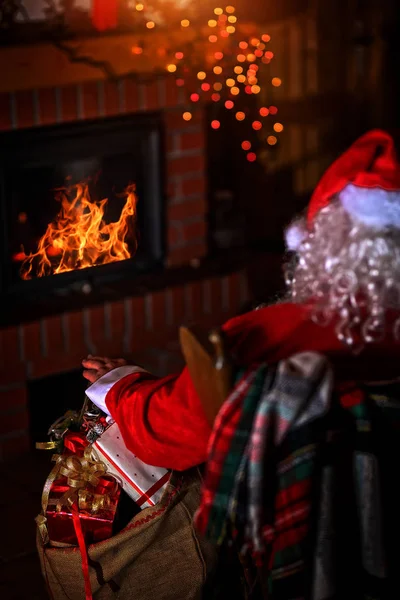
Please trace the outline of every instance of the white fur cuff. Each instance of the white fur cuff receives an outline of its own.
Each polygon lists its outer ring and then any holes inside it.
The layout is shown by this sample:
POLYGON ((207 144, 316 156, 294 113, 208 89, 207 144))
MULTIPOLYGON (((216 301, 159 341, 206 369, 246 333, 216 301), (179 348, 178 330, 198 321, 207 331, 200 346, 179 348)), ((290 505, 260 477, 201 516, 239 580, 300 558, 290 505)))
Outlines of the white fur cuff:
POLYGON ((93 403, 101 410, 108 415, 110 414, 107 408, 105 400, 108 393, 115 383, 128 375, 138 373, 147 372, 140 367, 131 365, 132 366, 127 365, 116 368, 101 377, 86 390, 86 394, 93 403))

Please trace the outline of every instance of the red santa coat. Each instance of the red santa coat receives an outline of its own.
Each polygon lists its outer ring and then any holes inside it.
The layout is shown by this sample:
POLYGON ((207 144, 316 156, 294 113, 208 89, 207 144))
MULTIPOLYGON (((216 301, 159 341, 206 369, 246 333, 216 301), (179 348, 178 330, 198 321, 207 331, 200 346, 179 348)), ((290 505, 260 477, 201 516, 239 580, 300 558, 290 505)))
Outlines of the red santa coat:
MULTIPOLYGON (((158 378, 137 367, 126 366, 115 369, 100 379, 88 389, 88 395, 94 403, 109 413, 118 424, 127 447, 142 460, 149 464, 181 471, 205 462, 210 429, 187 368, 177 375, 158 378)), ((345 386, 358 381, 378 381, 400 376, 400 344, 395 343, 388 331, 387 342, 368 346, 357 357, 337 339, 333 325, 322 327, 310 321, 309 308, 298 304, 284 303, 248 313, 227 322, 223 327, 229 349, 238 365, 244 367, 256 362, 265 361, 273 364, 298 352, 313 351, 326 355, 333 363, 338 386, 345 386)), ((388 320, 389 327, 399 315, 392 315, 388 320)))

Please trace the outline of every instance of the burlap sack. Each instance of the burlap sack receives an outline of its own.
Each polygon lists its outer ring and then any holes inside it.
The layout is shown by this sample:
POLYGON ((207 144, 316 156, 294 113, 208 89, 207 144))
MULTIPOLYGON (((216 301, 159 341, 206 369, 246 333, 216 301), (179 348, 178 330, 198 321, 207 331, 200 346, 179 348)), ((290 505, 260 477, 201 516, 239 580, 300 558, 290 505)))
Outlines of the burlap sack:
MULTIPOLYGON (((183 474, 174 473, 160 503, 154 507, 145 509, 135 516, 126 528, 110 539, 90 546, 88 550, 92 591, 94 600, 197 600, 202 597, 202 589, 207 577, 216 568, 216 551, 209 543, 199 537, 194 529, 192 520, 200 499, 201 477, 198 470, 194 469, 183 474)), ((85 596, 80 553, 77 548, 56 548, 43 545, 38 534, 37 543, 43 573, 53 600, 84 600, 85 596)))

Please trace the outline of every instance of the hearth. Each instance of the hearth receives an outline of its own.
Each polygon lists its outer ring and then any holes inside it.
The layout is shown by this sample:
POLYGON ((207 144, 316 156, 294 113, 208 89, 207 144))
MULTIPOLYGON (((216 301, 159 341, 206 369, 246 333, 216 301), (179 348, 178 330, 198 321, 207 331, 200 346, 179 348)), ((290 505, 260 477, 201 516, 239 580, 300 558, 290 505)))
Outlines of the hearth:
POLYGON ((163 261, 163 176, 161 160, 162 130, 159 116, 146 114, 120 119, 110 119, 8 133, 0 136, 0 219, 3 226, 3 235, 0 258, 1 264, 0 294, 2 299, 18 303, 39 302, 50 296, 66 296, 79 293, 101 293, 101 287, 112 281, 134 277, 157 267, 163 261), (137 231, 141 239, 137 246, 137 231))

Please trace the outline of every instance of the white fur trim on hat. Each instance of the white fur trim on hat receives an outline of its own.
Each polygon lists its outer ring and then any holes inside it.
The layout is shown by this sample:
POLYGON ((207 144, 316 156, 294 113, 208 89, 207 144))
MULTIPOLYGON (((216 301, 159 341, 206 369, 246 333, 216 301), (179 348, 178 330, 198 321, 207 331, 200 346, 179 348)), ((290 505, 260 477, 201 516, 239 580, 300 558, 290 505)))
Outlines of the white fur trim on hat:
POLYGON ((340 201, 346 212, 359 221, 372 228, 381 229, 388 227, 400 228, 400 191, 389 191, 379 188, 364 188, 356 186, 352 184, 348 184, 339 195, 340 201))
POLYGON ((307 235, 307 230, 306 223, 304 219, 300 219, 295 221, 286 229, 285 234, 285 240, 287 249, 293 251, 297 251, 307 235))

